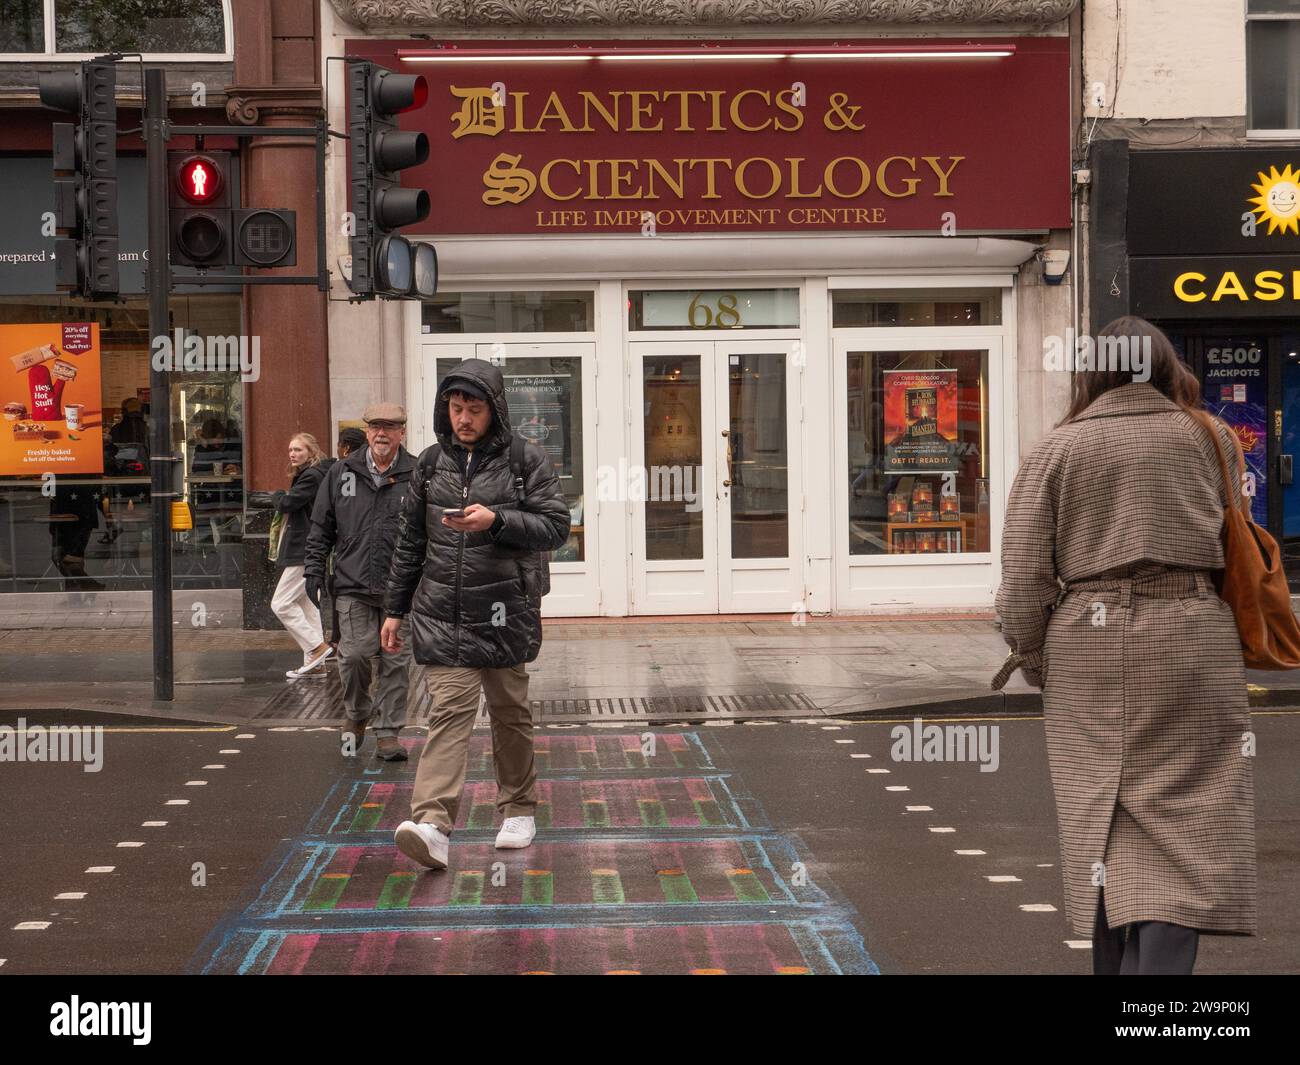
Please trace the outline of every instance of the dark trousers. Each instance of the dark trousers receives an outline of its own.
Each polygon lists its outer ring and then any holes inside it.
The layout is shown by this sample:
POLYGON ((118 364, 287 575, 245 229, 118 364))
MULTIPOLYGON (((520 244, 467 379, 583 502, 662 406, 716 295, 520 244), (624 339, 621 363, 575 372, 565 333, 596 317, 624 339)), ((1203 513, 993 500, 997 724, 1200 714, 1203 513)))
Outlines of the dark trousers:
POLYGON ((1160 921, 1137 922, 1114 929, 1108 927, 1101 892, 1093 939, 1093 975, 1192 975, 1199 943, 1199 932, 1195 929, 1160 921))

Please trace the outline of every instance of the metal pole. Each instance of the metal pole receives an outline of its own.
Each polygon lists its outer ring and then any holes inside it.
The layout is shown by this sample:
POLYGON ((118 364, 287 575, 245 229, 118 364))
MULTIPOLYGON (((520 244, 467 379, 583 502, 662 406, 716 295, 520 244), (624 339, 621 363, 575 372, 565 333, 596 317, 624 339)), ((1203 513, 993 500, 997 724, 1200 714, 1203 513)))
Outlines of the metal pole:
POLYGON ((147 158, 148 222, 148 310, 150 343, 151 484, 152 512, 152 615, 155 700, 173 701, 172 551, 171 504, 175 497, 174 457, 171 438, 169 373, 163 360, 154 357, 158 339, 168 336, 170 283, 168 218, 167 131, 167 102, 164 70, 152 67, 145 71, 145 133, 147 158))

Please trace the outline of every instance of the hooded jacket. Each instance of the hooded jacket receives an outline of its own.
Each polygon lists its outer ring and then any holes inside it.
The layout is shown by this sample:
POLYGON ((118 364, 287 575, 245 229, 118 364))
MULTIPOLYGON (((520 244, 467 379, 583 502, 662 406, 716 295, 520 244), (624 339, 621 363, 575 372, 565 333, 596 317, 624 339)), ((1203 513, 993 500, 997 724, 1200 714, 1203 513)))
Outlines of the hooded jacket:
POLYGON ((501 370, 482 359, 461 361, 438 385, 433 425, 440 444, 421 453, 406 493, 384 606, 389 617, 408 617, 415 661, 426 665, 501 668, 535 660, 542 644, 539 552, 560 548, 569 536, 570 514, 551 461, 537 445, 528 442, 524 450, 522 499, 516 489, 509 455, 512 433, 501 370), (493 419, 482 439, 475 444, 468 477, 464 473, 469 455, 452 431, 445 392, 458 378, 473 384, 488 396, 493 419), (492 529, 478 533, 463 533, 442 524, 442 510, 480 504, 499 515, 492 529))
POLYGON ((305 556, 305 574, 324 581, 330 548, 334 548, 334 595, 364 598, 378 606, 382 602, 397 534, 402 498, 416 461, 405 448, 399 447, 381 485, 377 487, 365 461, 369 448, 360 448, 331 466, 316 497, 305 556))

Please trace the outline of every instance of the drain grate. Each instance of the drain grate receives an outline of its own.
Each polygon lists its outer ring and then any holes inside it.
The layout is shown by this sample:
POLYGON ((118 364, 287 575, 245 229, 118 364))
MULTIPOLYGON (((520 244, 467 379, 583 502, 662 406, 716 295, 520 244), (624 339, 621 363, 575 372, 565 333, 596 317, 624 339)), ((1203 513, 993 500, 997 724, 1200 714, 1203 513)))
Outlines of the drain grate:
MULTIPOLYGON (((530 701, 533 721, 646 720, 720 719, 748 717, 777 717, 819 715, 822 711, 809 697, 801 693, 757 693, 725 695, 634 696, 576 699, 540 699, 530 701)), ((340 684, 335 674, 330 672, 325 681, 300 682, 288 687, 269 701, 255 716, 257 720, 340 720, 345 716, 340 684)), ((423 684, 412 684, 408 710, 408 722, 415 725, 427 722, 432 706, 423 684)), ((481 708, 479 718, 486 722, 486 713, 481 708)))

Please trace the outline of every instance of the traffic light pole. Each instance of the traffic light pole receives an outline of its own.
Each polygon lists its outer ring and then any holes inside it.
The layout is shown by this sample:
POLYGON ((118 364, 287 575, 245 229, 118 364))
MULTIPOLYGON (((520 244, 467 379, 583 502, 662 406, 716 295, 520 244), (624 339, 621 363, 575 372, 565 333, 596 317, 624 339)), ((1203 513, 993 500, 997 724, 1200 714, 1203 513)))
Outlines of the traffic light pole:
POLYGON ((174 697, 173 658, 171 503, 178 497, 175 490, 175 461, 171 437, 170 376, 162 360, 153 358, 153 340, 169 334, 169 296, 171 284, 169 258, 167 141, 167 106, 165 72, 157 67, 145 69, 145 134, 147 157, 148 223, 148 313, 150 344, 150 467, 152 510, 152 615, 155 700, 171 701, 174 697))

